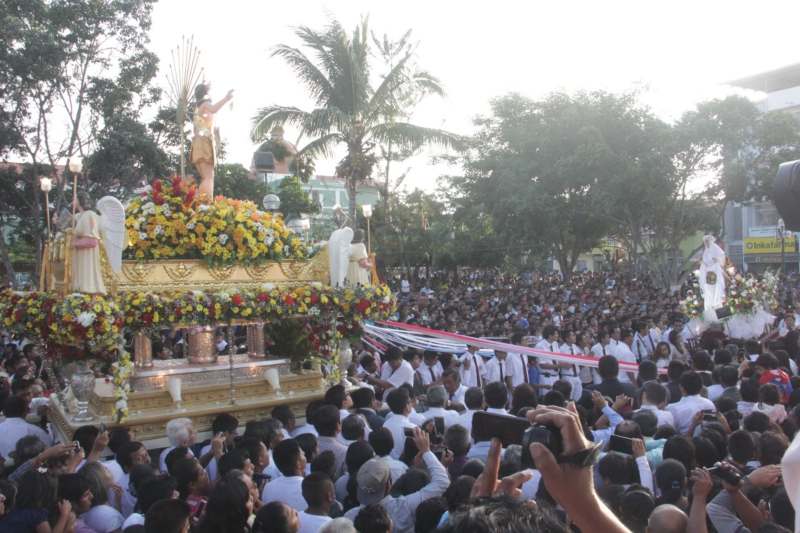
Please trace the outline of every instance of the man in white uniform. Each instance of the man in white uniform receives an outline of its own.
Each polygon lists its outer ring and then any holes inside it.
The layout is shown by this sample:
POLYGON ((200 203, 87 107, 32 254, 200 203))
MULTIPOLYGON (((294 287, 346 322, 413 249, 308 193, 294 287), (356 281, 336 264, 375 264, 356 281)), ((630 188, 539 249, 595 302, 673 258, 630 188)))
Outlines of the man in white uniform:
MULTIPOLYGON (((598 334, 599 342, 594 345, 590 350, 592 355, 598 359, 611 354, 611 347, 609 346, 610 340, 610 336, 606 330, 601 330, 598 334)), ((593 369, 593 380, 595 385, 599 385, 602 381, 596 369, 593 369)))
POLYGON ((633 350, 639 362, 650 359, 655 350, 656 345, 655 338, 648 329, 647 324, 644 320, 635 324, 636 332, 634 336, 633 346, 633 350))
MULTIPOLYGON (((575 365, 571 365, 565 368, 562 364, 560 371, 561 379, 567 381, 572 385, 571 398, 573 401, 577 401, 581 398, 582 392, 582 383, 578 373, 578 367, 575 365)), ((559 347, 559 351, 566 354, 575 355, 582 355, 579 347, 575 344, 576 336, 573 331, 566 331, 561 335, 565 342, 559 347)))
POLYGON ((465 401, 465 395, 468 388, 461 384, 461 377, 458 371, 451 368, 449 368, 442 373, 442 384, 445 388, 448 394, 449 405, 456 404, 464 405, 465 401))
POLYGON ((462 384, 467 387, 483 387, 485 375, 484 363, 481 357, 476 353, 479 348, 470 345, 465 353, 458 359, 460 367, 461 379, 462 384))
MULTIPOLYGON (((636 363, 636 357, 631 349, 633 341, 633 336, 631 330, 625 330, 621 335, 622 339, 612 350, 611 354, 621 363, 636 363)), ((626 371, 620 366, 618 378, 621 383, 636 383, 636 372, 626 371)))
POLYGON ((495 381, 503 383, 507 387, 509 387, 511 382, 508 374, 507 363, 506 364, 507 353, 502 351, 495 351, 495 355, 486 363, 485 370, 487 383, 495 382, 495 381))
MULTIPOLYGON (((529 383, 528 364, 528 356, 520 353, 509 353, 506 360, 507 366, 511 380, 512 390, 518 386, 525 383, 529 383)), ((512 338, 512 344, 519 345, 522 341, 522 336, 516 333, 512 338)))
MULTIPOLYGON (((552 386, 559 378, 559 365, 553 360, 543 356, 538 358, 538 364, 540 371, 540 385, 552 386)), ((543 329, 542 340, 537 343, 535 347, 537 349, 549 352, 559 352, 558 337, 558 329, 552 325, 548 325, 543 329)), ((541 389, 540 394, 545 395, 548 389, 541 389)))
POLYGON ((367 382, 383 389, 384 393, 405 383, 413 387, 414 383, 414 370, 410 363, 404 360, 402 353, 397 347, 392 346, 387 349, 386 356, 386 362, 382 365, 380 378, 376 378, 368 375, 365 378, 367 382))
POLYGON ((423 361, 417 370, 425 387, 438 383, 441 378, 443 368, 438 360, 436 352, 426 350, 423 355, 423 361))

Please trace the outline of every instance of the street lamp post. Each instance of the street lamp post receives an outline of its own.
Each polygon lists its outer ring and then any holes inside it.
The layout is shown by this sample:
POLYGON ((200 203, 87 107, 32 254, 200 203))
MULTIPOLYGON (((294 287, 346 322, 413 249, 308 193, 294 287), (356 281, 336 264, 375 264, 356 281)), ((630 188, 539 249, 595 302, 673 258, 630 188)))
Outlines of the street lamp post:
POLYGON ((785 266, 785 223, 781 217, 778 221, 777 229, 778 235, 780 239, 781 245, 781 261, 780 272, 783 273, 785 266))
POLYGON ((48 240, 49 240, 51 233, 51 223, 49 209, 49 191, 52 190, 52 181, 49 177, 41 176, 40 179, 40 188, 43 193, 44 191, 45 199, 45 209, 47 226, 47 230, 48 240))
POLYGON ((363 204, 362 207, 362 213, 366 220, 367 224, 367 250, 369 255, 371 252, 371 248, 370 241, 371 243, 370 226, 370 219, 372 215, 372 206, 369 204, 363 204))
POLYGON ((262 200, 262 204, 264 208, 268 211, 273 213, 277 211, 280 207, 281 203, 280 197, 271 193, 264 196, 262 200))

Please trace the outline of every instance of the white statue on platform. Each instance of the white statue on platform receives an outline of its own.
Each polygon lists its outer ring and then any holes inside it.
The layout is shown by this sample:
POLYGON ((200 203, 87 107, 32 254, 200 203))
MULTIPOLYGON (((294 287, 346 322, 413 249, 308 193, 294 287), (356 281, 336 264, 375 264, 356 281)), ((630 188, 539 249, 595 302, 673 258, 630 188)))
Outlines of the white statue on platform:
POLYGON ((707 235, 703 237, 704 249, 699 268, 696 272, 704 302, 704 316, 707 321, 717 321, 716 310, 722 306, 726 295, 725 272, 726 253, 716 243, 713 235, 707 235))
POLYGON ((328 242, 328 246, 330 273, 330 283, 332 287, 344 287, 347 276, 351 251, 351 245, 354 234, 353 230, 349 227, 343 227, 332 232, 328 242))
POLYGON ((346 280, 348 286, 355 287, 360 285, 366 287, 371 285, 371 265, 369 255, 366 247, 364 243, 364 233, 361 229, 357 229, 354 233, 353 241, 351 244, 348 269, 346 280))
POLYGON ((125 209, 119 200, 108 195, 102 198, 95 204, 99 215, 91 209, 84 210, 81 204, 89 206, 88 197, 84 197, 82 202, 75 201, 75 208, 79 211, 76 215, 72 253, 72 265, 70 291, 95 294, 106 294, 106 289, 102 274, 100 245, 102 242, 110 267, 116 272, 120 272, 122 264, 122 253, 126 243, 125 232, 125 209))

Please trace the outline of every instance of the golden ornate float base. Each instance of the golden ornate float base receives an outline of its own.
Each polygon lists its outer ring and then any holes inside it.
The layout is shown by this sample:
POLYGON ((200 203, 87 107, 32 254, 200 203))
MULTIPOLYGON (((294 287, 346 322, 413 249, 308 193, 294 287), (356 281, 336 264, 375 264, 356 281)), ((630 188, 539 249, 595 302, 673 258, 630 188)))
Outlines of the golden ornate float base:
MULTIPOLYGON (((119 425, 114 421, 115 403, 112 384, 98 378, 90 402, 90 410, 96 417, 93 424, 105 423, 109 427, 120 425, 130 428, 133 438, 143 442, 151 449, 168 446, 165 436, 165 425, 171 418, 186 417, 192 419, 200 439, 209 438, 213 419, 217 415, 224 412, 236 415, 242 428, 248 420, 267 418, 275 405, 290 404, 298 419, 303 419, 307 403, 324 395, 324 383, 321 373, 310 370, 301 375, 290 373, 288 359, 250 360, 246 355, 234 356, 236 403, 230 404, 228 357, 220 357, 219 362, 208 366, 188 365, 177 360, 165 361, 154 361, 154 368, 144 371, 137 369, 137 374, 132 380, 133 391, 128 396, 129 417, 119 425), (167 383, 170 376, 180 376, 183 382, 181 409, 176 407, 168 391, 167 383), (277 367, 280 378, 280 391, 273 390, 264 376, 265 370, 277 367)), ((71 441, 73 433, 81 424, 73 424, 71 415, 54 395, 51 399, 50 417, 54 430, 63 441, 71 441)))

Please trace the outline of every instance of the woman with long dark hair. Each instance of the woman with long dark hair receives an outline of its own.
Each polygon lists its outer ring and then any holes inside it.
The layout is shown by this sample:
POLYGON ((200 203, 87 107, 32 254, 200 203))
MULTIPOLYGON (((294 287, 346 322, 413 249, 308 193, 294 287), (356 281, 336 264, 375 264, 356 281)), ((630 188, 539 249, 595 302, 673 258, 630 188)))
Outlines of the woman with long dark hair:
POLYGON ((75 516, 72 511, 72 505, 67 501, 57 502, 57 483, 56 478, 49 474, 33 470, 23 475, 19 482, 16 497, 15 507, 0 520, 0 533, 67 533, 73 530, 75 522, 75 516))
POLYGON ((241 480, 239 472, 232 471, 221 479, 213 488, 209 496, 205 512, 196 529, 197 533, 249 533, 248 521, 253 511, 253 503, 250 492, 246 484, 241 480))

